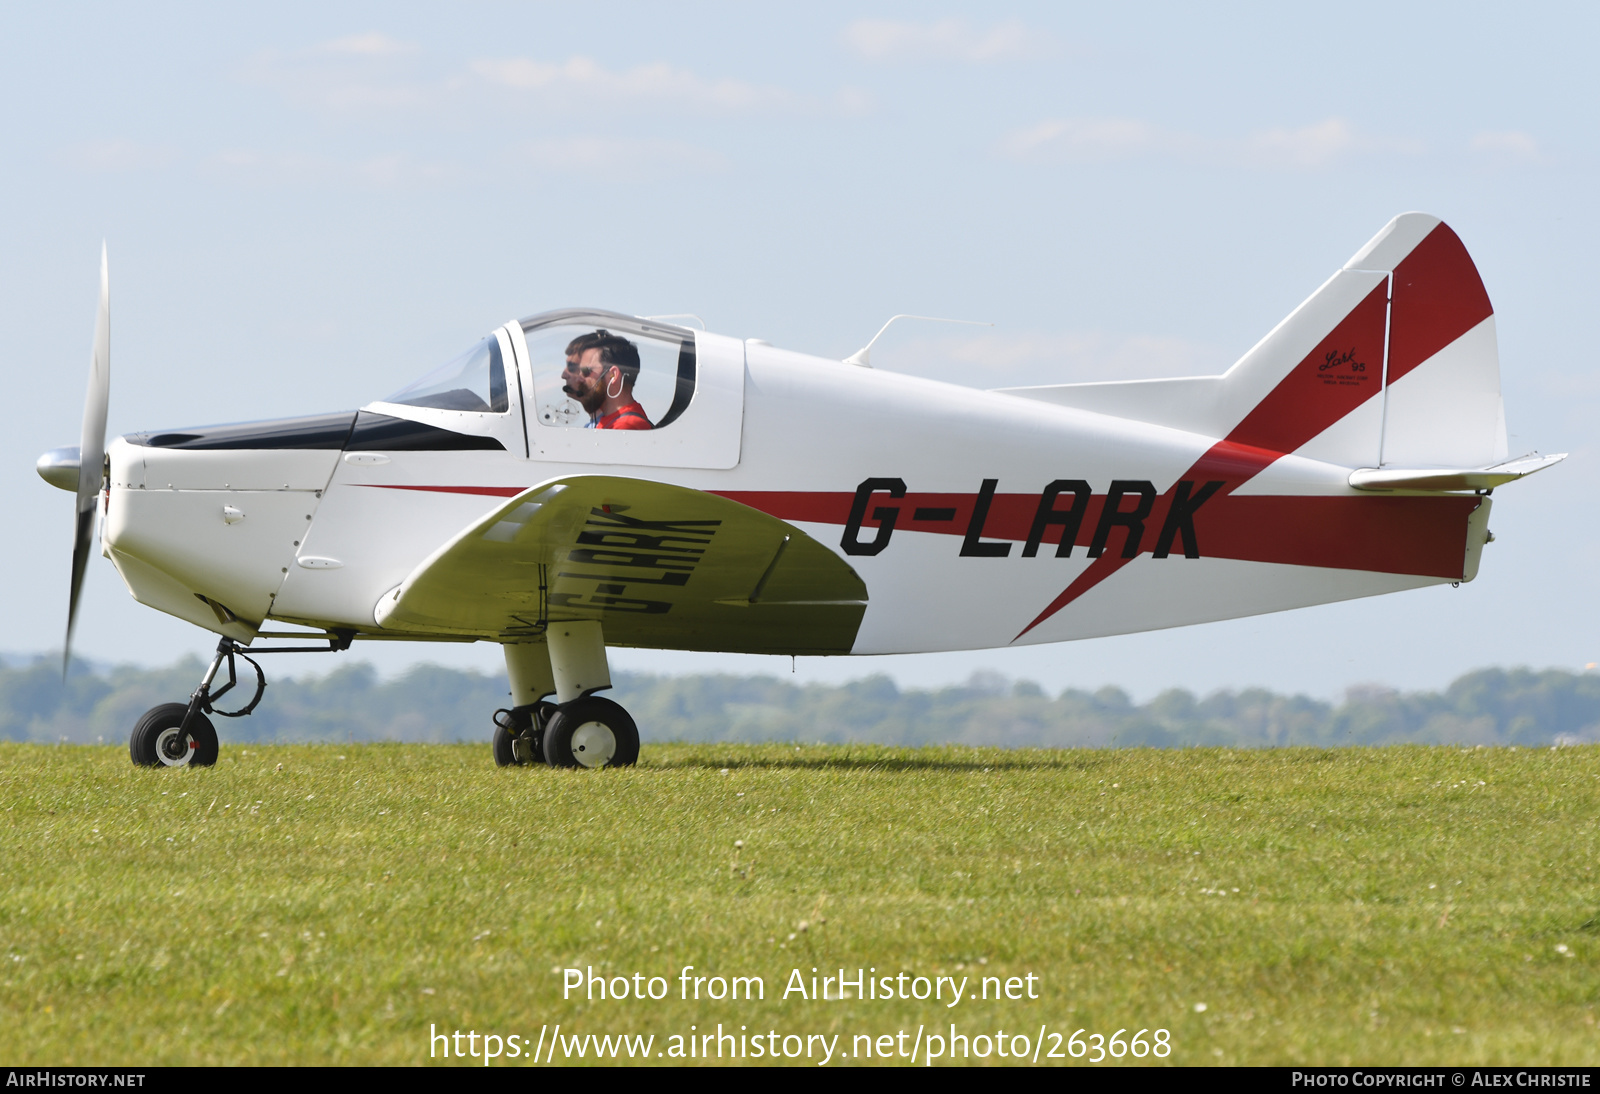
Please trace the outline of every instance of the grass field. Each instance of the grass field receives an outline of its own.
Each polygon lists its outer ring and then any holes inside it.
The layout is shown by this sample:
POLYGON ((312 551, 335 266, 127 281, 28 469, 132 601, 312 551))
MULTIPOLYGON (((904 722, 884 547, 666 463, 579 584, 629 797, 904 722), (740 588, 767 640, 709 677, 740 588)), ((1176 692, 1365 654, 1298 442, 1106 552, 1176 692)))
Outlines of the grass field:
POLYGON ((1025 1035, 1048 1061, 1051 1033, 1169 1030, 1172 1063, 1590 1063, 1600 1062, 1600 884, 1595 875, 1600 750, 1401 748, 1374 750, 1026 751, 769 746, 647 746, 639 768, 598 773, 494 768, 486 745, 226 747, 214 770, 136 771, 123 749, 0 744, 0 1059, 9 1064, 430 1063, 429 1027, 536 1039, 560 1022, 567 1035, 654 1034, 652 1054, 671 1050, 670 1036, 711 1031, 835 1036, 834 1062, 861 1063, 858 1036, 923 1032, 920 1065, 934 1033, 1025 1035), (1037 999, 940 1001, 782 998, 792 969, 836 975, 838 967, 971 980, 1034 977, 1037 999), (562 968, 591 966, 609 976, 661 976, 670 989, 661 1001, 562 999, 562 968), (704 976, 763 976, 765 1000, 679 1000, 681 967, 704 976))

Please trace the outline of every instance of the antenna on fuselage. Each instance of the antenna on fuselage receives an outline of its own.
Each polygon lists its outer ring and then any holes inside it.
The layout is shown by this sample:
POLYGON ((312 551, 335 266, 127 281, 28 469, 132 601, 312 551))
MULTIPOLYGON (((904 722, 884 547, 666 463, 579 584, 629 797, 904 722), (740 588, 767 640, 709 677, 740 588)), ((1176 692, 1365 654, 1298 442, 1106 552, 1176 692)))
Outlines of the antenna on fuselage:
POLYGON ((870 368, 870 350, 875 343, 894 322, 900 319, 911 319, 968 325, 995 326, 990 322, 974 321, 906 314, 898 314, 890 318, 871 340, 860 350, 845 359, 843 363, 870 368))

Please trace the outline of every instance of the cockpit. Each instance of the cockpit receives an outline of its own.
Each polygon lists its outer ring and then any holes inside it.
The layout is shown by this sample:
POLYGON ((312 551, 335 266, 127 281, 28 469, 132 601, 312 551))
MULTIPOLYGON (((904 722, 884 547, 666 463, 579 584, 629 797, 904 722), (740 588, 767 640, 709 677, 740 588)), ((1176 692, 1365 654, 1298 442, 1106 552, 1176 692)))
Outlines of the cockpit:
MULTIPOLYGON (((637 366, 620 369, 625 375, 613 378, 610 386, 619 398, 625 385, 654 429, 670 426, 682 415, 693 399, 696 383, 696 332, 661 323, 606 313, 556 312, 532 317, 520 323, 532 387, 531 416, 544 426, 566 428, 589 426, 595 417, 574 394, 566 372, 575 347, 598 340, 600 354, 620 342, 637 357, 637 366)), ((479 413, 504 413, 510 410, 506 364, 499 331, 383 401, 400 405, 479 413)))
POLYGON ((638 356, 637 374, 628 386, 654 429, 671 427, 693 399, 696 382, 696 359, 694 331, 677 331, 645 322, 622 323, 612 318, 602 325, 556 321, 541 323, 536 319, 524 321, 523 331, 534 384, 533 407, 537 421, 544 426, 567 427, 587 425, 590 417, 579 401, 573 398, 564 377, 569 361, 569 348, 600 335, 602 340, 619 339, 631 346, 638 356))
POLYGON ((539 314, 505 326, 401 390, 366 408, 373 413, 401 416, 443 428, 493 438, 528 458, 667 466, 732 467, 738 462, 743 406, 744 363, 742 342, 662 321, 593 310, 567 310, 539 314))

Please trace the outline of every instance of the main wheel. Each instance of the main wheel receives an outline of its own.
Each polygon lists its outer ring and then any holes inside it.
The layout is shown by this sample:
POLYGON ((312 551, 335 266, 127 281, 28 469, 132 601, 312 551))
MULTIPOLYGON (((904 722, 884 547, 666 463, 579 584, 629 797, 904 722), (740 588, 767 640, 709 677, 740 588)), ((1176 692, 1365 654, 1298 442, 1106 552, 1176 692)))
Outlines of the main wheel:
POLYGON ((152 708, 139 719, 130 735, 129 752, 134 765, 155 767, 212 766, 217 762, 219 748, 218 737, 211 721, 198 711, 191 721, 187 733, 179 733, 187 710, 186 703, 167 703, 152 708))
POLYGON ((554 767, 582 767, 591 768, 630 766, 636 763, 639 750, 639 738, 636 725, 624 708, 610 700, 589 695, 560 706, 546 728, 543 744, 546 762, 554 767))
POLYGON ((554 703, 540 702, 529 706, 496 711, 494 718, 493 753, 498 766, 521 766, 544 762, 543 735, 549 719, 556 709, 554 703))

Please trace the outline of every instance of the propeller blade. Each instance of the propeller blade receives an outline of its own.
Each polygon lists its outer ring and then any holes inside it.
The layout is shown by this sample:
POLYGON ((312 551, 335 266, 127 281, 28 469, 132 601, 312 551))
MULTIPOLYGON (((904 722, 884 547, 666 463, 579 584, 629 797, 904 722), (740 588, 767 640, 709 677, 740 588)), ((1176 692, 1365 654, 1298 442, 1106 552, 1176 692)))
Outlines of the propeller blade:
POLYGON ((95 514, 104 478, 105 436, 109 397, 109 280, 106 248, 103 243, 99 296, 90 372, 82 425, 69 611, 63 658, 64 678, 69 664, 77 611, 92 546, 95 514))

